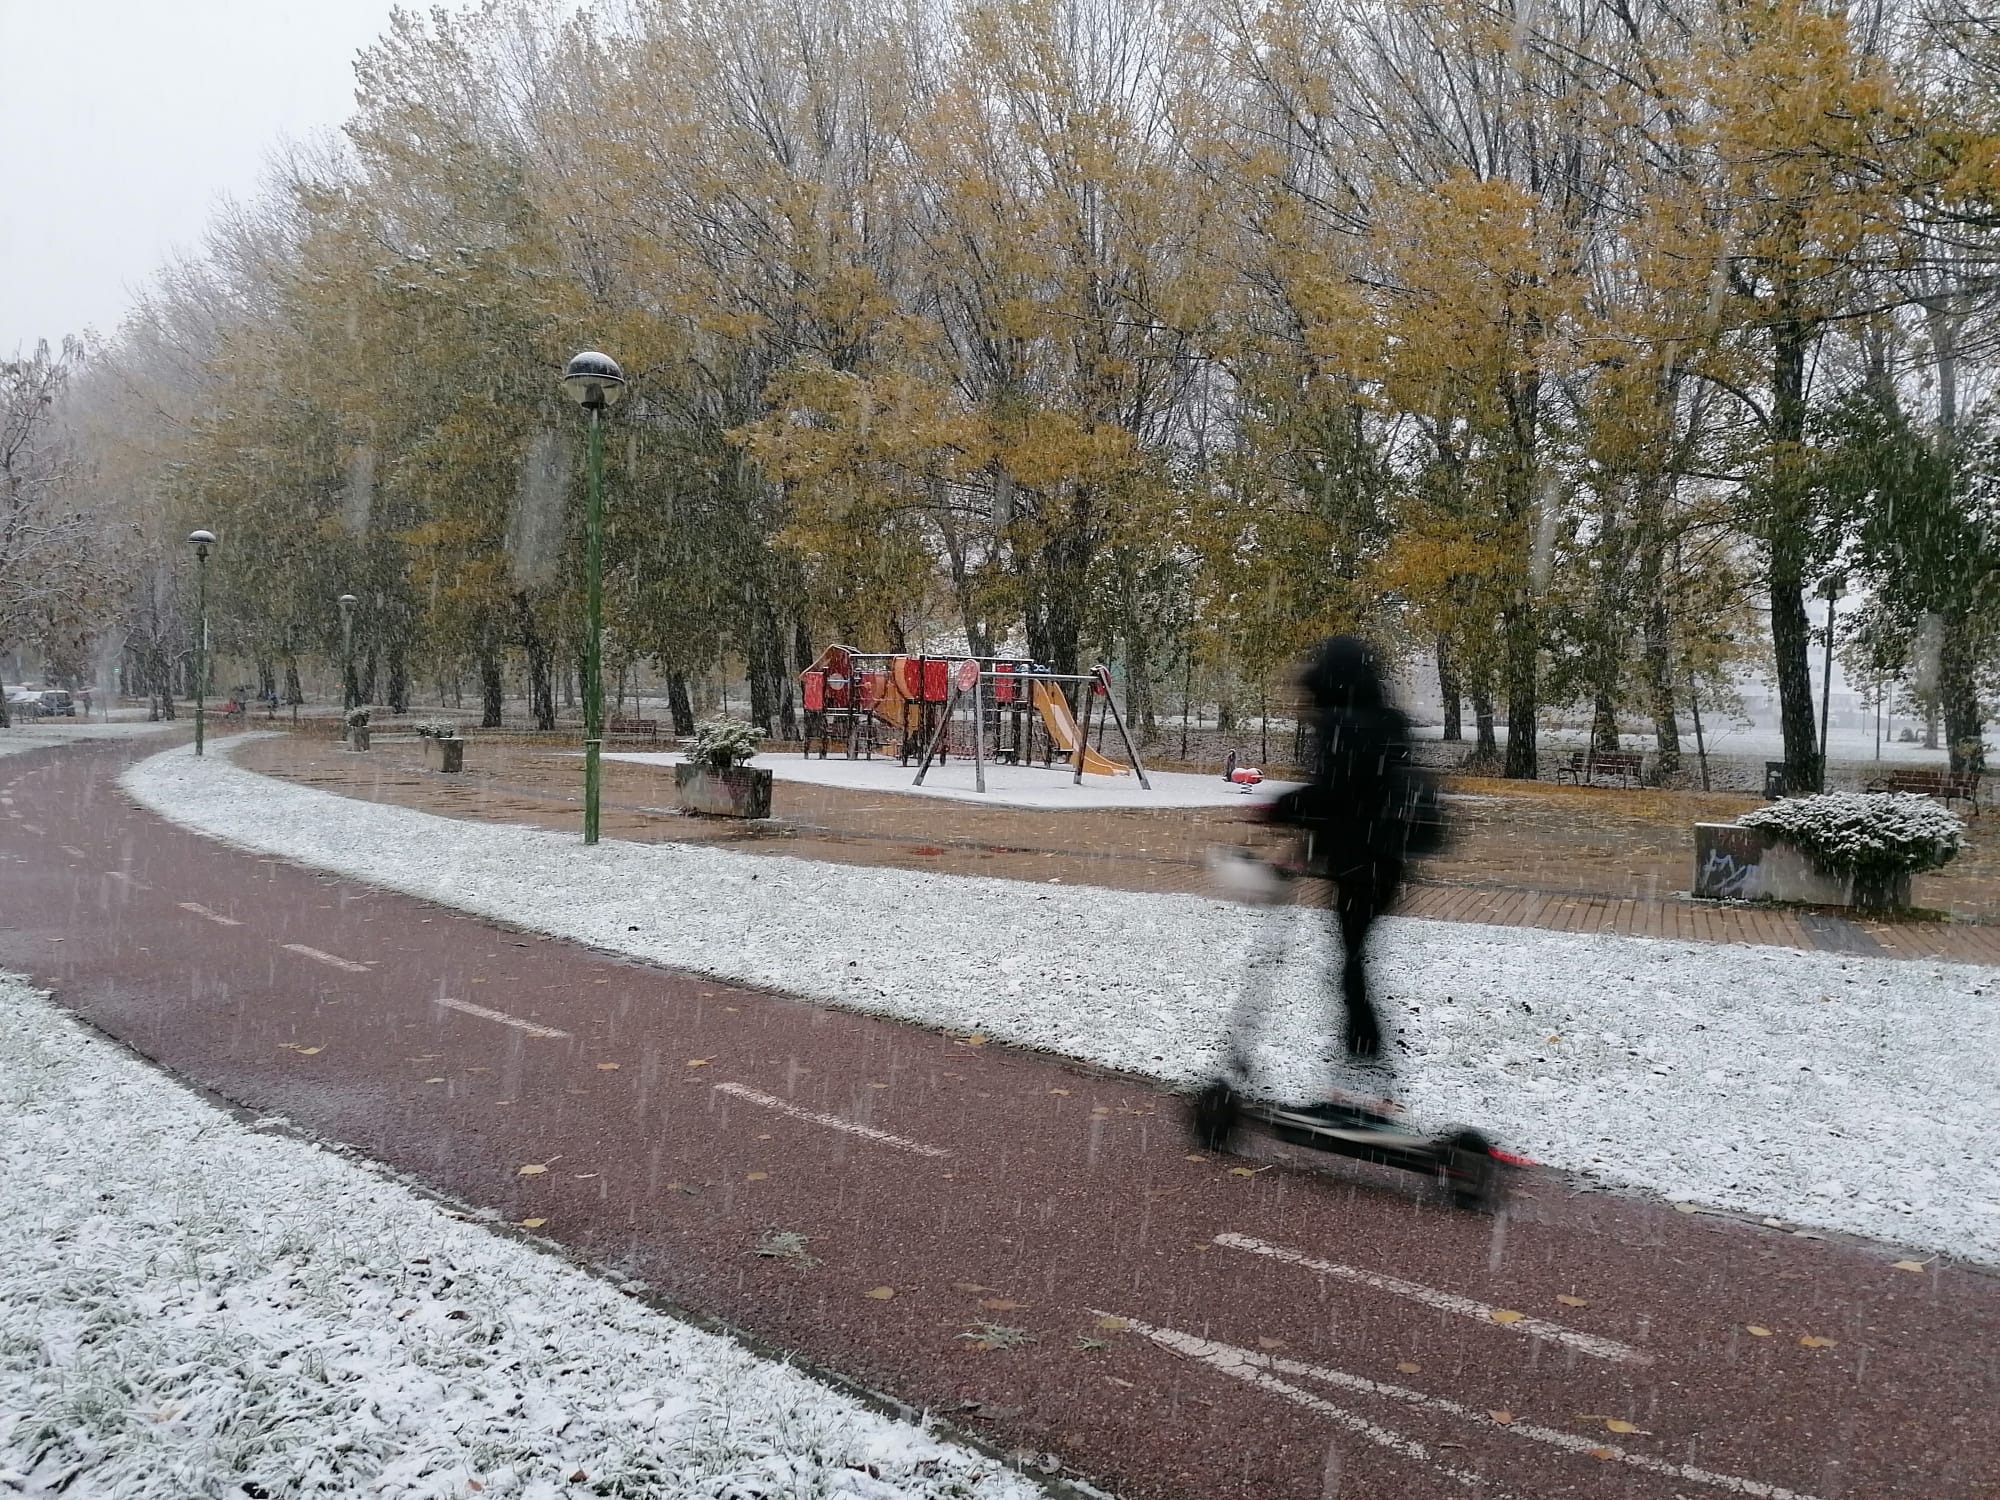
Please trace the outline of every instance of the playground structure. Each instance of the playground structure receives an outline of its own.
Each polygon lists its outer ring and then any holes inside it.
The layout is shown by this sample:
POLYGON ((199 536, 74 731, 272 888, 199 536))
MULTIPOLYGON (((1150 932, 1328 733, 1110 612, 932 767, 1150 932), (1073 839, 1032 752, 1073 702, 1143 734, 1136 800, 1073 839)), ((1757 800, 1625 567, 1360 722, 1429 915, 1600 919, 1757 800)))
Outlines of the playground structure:
POLYGON ((860 652, 832 644, 800 675, 805 717, 804 754, 825 756, 834 743, 843 741, 850 760, 886 751, 881 730, 889 729, 900 764, 920 759, 915 785, 921 785, 932 761, 948 759, 952 727, 962 706, 970 708, 970 744, 978 791, 985 792, 985 763, 1066 765, 1080 784, 1084 772, 1103 775, 1135 774, 1148 792, 1152 786, 1109 691, 1109 670, 1099 665, 1089 673, 1061 674, 1018 657, 947 657, 860 652), (1130 765, 1122 765, 1101 753, 1106 717, 1116 732, 1130 765), (1100 748, 1093 749, 1088 740, 1095 721, 1100 748))

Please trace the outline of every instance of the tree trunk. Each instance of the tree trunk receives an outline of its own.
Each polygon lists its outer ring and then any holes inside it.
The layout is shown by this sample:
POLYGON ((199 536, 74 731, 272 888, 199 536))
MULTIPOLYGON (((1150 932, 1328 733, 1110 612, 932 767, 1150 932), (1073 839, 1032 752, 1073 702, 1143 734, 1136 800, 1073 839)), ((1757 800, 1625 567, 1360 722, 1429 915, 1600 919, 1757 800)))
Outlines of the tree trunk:
POLYGON ((288 654, 285 660, 285 677, 284 702, 289 706, 303 705, 304 697, 296 657, 288 654))
POLYGON ((1443 721, 1442 739, 1446 742, 1456 743, 1462 741, 1463 695, 1461 680, 1447 634, 1441 632, 1436 639, 1436 656, 1443 721))
POLYGON ((1980 708, 1977 679, 1978 653, 1970 622, 1964 610, 1955 610, 1944 617, 1938 676, 1938 701, 1942 711, 1950 769, 1959 773, 1983 771, 1983 716, 1980 708))
POLYGON ((690 698, 687 675, 677 671, 668 673, 667 681, 669 706, 673 731, 677 737, 685 737, 695 732, 695 716, 690 698))
POLYGON ((515 595, 523 649, 527 659, 531 719, 537 729, 546 731, 555 729, 557 715, 550 646, 539 631, 530 599, 524 590, 515 595))
POLYGON ((1497 753, 1497 738, 1494 702, 1489 683, 1482 681, 1475 684, 1472 690, 1475 722, 1475 753, 1483 756, 1497 753))
POLYGON ((371 706, 377 702, 377 679, 378 663, 377 652, 371 647, 363 657, 360 703, 371 706))
POLYGON ((274 663, 266 656, 259 655, 254 658, 256 675, 258 680, 258 693, 260 702, 269 702, 276 694, 276 677, 274 663))
POLYGON ((388 705, 393 713, 400 714, 407 712, 409 701, 409 682, 406 654, 401 640, 392 640, 387 649, 387 693, 388 705))
POLYGON ((1534 606, 1524 590, 1503 613, 1506 651, 1506 678, 1509 742, 1505 752, 1504 775, 1511 779, 1537 779, 1538 773, 1537 721, 1538 663, 1539 644, 1534 606))
POLYGON ((481 728, 500 728, 503 722, 504 682, 500 660, 496 652, 483 648, 478 655, 478 668, 481 686, 482 706, 481 728))
POLYGON ((1794 791, 1821 787, 1821 768, 1817 742, 1809 656, 1811 632, 1804 598, 1807 586, 1805 544, 1809 527, 1808 500, 1799 467, 1806 429, 1805 379, 1809 338, 1805 324, 1795 317, 1786 317, 1774 328, 1772 433, 1774 441, 1766 540, 1769 552, 1768 584, 1775 672, 1779 696, 1786 786, 1794 791))

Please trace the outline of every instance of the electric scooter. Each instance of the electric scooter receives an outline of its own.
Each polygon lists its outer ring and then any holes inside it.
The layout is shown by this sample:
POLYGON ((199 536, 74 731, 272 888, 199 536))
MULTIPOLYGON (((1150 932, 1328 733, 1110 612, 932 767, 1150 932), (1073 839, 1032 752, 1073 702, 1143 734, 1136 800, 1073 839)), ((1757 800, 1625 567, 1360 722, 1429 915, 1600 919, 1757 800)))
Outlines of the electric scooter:
MULTIPOLYGON (((1191 1100, 1190 1121, 1196 1143, 1204 1150, 1227 1153, 1239 1129, 1258 1128, 1290 1144, 1414 1172, 1435 1179, 1457 1207, 1486 1213, 1497 1210, 1505 1198, 1504 1169, 1523 1160, 1499 1151, 1481 1131, 1460 1125, 1435 1136, 1421 1135, 1393 1116, 1347 1101, 1297 1105, 1275 1102, 1252 1094, 1248 1038, 1258 1017, 1254 981, 1245 984, 1232 1025, 1232 1052, 1227 1071, 1204 1086, 1191 1100)), ((1210 867, 1222 887, 1237 898, 1257 904, 1280 904, 1300 874, 1238 848, 1211 854, 1210 867)))

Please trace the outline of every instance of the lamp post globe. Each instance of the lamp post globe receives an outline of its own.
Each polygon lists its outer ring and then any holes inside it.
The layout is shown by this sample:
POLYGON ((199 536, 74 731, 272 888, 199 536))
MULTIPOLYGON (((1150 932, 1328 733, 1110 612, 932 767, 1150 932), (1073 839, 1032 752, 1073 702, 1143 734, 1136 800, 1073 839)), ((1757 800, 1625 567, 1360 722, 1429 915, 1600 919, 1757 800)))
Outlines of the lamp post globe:
POLYGON ((588 410, 616 405, 624 394, 625 382, 619 365, 609 356, 597 351, 582 351, 572 357, 565 368, 562 382, 566 395, 588 410))
POLYGON ((202 756, 205 752, 205 676, 207 668, 207 640, 205 566, 210 550, 216 543, 216 535, 205 529, 196 529, 188 534, 187 541, 194 551, 197 562, 197 610, 194 683, 195 693, 195 755, 202 756))
POLYGON ((584 797, 583 840, 586 845, 598 843, 601 799, 600 760, 602 733, 602 524, 603 417, 607 409, 623 398, 625 382, 617 362, 599 351, 581 351, 568 362, 561 381, 566 394, 587 412, 589 420, 586 523, 586 624, 584 702, 584 797))

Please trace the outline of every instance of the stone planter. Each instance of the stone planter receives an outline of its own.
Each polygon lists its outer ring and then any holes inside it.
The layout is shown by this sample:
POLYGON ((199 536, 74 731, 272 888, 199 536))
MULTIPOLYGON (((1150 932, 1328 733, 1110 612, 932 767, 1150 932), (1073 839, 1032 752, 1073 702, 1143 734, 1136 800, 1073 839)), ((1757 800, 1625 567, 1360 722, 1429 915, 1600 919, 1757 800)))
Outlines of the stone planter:
POLYGON ((444 738, 426 737, 424 741, 424 757, 428 768, 443 773, 461 773, 463 766, 464 739, 455 738, 444 738))
POLYGON ((720 771, 699 763, 675 765, 677 804, 684 811, 710 815, 763 820, 770 816, 772 771, 745 766, 720 771))
POLYGON ((1909 872, 1860 872, 1824 867, 1784 837, 1765 830, 1726 825, 1696 824, 1695 829, 1695 872, 1692 894, 1697 898, 1721 900, 1765 900, 1877 910, 1905 910, 1911 905, 1911 878, 1909 872))
POLYGON ((348 748, 353 751, 367 751, 370 747, 370 729, 365 727, 349 727, 346 734, 348 748))

